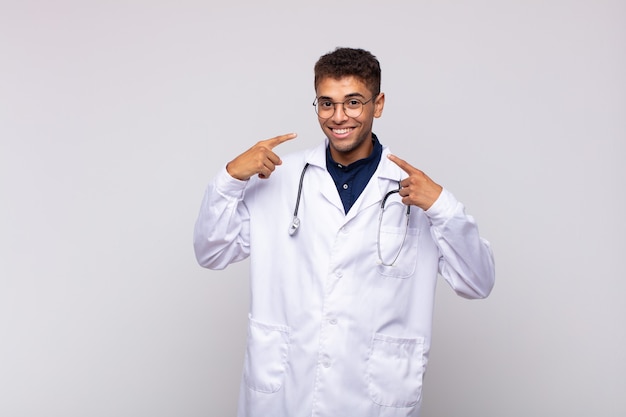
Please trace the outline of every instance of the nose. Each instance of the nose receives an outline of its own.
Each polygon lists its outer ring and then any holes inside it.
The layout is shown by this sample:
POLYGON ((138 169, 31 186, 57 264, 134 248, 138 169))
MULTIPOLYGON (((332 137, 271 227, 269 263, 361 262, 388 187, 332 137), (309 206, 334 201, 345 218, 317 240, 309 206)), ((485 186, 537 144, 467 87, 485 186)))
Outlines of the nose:
POLYGON ((348 117, 345 111, 345 108, 343 103, 335 103, 334 106, 334 112, 331 118, 333 122, 337 123, 341 123, 348 119, 348 117))

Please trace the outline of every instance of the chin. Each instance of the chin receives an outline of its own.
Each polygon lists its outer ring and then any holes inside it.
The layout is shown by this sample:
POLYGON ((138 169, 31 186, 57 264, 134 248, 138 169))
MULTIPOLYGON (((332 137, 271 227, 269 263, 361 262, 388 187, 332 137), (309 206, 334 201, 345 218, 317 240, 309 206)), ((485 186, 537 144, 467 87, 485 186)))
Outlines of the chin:
POLYGON ((333 140, 329 140, 330 142, 330 146, 336 151, 340 153, 348 153, 352 151, 357 147, 355 143, 354 142, 337 144, 338 143, 331 141, 333 140))

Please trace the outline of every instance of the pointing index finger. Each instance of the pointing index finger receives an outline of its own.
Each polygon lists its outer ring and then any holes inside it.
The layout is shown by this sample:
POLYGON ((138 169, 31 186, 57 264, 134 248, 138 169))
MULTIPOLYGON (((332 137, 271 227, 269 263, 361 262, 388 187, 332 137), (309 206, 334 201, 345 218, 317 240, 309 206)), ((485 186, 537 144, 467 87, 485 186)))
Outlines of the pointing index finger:
POLYGON ((289 133, 287 134, 281 135, 267 140, 266 143, 269 147, 271 149, 289 140, 291 140, 297 137, 297 133, 289 133))
POLYGON ((416 168, 411 165, 407 162, 400 158, 392 154, 388 154, 388 159, 389 159, 397 165, 404 171, 408 174, 410 174, 415 171, 416 171, 416 168))

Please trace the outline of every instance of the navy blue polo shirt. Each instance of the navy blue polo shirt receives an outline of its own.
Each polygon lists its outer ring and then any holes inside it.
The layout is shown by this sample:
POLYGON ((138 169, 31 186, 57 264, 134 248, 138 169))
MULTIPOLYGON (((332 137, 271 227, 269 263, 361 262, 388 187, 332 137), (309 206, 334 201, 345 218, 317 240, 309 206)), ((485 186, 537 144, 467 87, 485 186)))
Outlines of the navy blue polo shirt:
POLYGON ((358 160, 347 166, 337 163, 332 159, 329 146, 326 150, 326 161, 327 169, 334 181, 344 207, 346 214, 360 195, 376 170, 381 158, 382 152, 382 146, 374 133, 372 134, 373 150, 371 154, 366 158, 358 160))

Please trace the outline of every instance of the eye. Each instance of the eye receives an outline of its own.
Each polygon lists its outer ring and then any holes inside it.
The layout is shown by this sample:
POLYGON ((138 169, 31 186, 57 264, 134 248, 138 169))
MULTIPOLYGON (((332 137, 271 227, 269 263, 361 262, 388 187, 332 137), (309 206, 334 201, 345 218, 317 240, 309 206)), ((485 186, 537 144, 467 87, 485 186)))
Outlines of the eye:
POLYGON ((318 102, 318 106, 325 109, 334 107, 332 102, 328 100, 323 100, 318 102))
POLYGON ((357 99, 350 99, 345 102, 345 103, 348 108, 359 108, 362 104, 362 102, 357 99))

